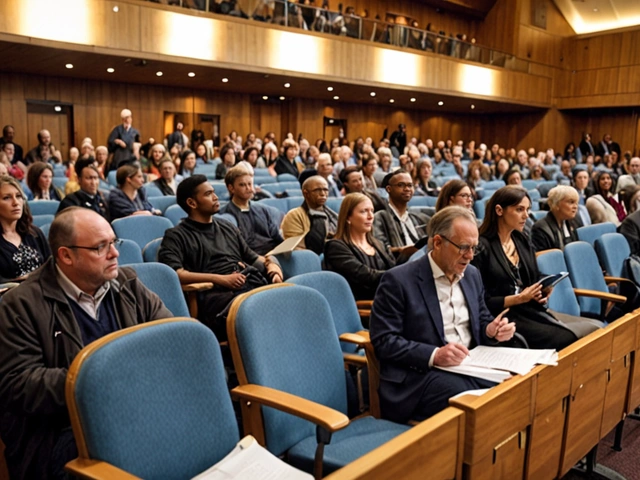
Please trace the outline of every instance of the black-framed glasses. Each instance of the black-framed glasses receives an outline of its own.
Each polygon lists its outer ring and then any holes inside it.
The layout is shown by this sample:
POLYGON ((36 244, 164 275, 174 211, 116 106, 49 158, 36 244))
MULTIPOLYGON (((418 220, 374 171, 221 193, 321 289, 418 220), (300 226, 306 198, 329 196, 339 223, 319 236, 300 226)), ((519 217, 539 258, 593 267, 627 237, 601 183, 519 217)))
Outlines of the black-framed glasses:
POLYGON ((471 251, 473 255, 477 255, 478 253, 482 251, 482 246, 479 244, 473 246, 469 245, 459 245, 455 243, 443 235, 440 235, 443 239, 447 241, 455 247, 459 248, 459 254, 464 255, 471 251))
POLYGON ((406 189, 408 188, 412 189, 414 188, 414 184, 413 183, 409 183, 399 182, 395 184, 389 184, 389 186, 393 187, 397 187, 401 189, 406 189))
POLYGON ((105 242, 98 245, 94 247, 83 246, 71 245, 65 245, 66 248, 79 249, 90 250, 95 251, 98 256, 104 256, 108 252, 109 252, 112 246, 116 247, 116 249, 124 242, 120 239, 117 238, 110 242, 105 242))

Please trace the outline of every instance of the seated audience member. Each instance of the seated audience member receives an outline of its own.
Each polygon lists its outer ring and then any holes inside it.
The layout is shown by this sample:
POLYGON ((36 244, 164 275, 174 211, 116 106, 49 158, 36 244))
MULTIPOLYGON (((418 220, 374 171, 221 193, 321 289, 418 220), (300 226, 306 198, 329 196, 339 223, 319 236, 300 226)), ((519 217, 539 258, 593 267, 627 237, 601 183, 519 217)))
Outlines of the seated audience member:
POLYGON ((433 180, 432 175, 433 168, 430 159, 427 157, 419 160, 414 172, 415 174, 414 180, 415 190, 414 194, 420 196, 432 196, 437 197, 440 189, 435 181, 433 180))
POLYGON ((520 170, 515 169, 511 169, 505 174, 503 179, 506 185, 512 185, 521 186, 522 184, 523 176, 520 170))
POLYGON ((372 191, 364 189, 364 180, 360 168, 356 166, 349 166, 343 169, 342 169, 339 176, 346 194, 351 193, 362 193, 368 197, 372 202, 375 212, 387 209, 387 202, 379 195, 377 191, 372 191))
POLYGON ((376 191, 377 187, 377 183, 375 179, 375 173, 377 169, 377 159, 373 156, 369 154, 363 154, 362 161, 361 165, 364 182, 364 189, 371 191, 376 191))
POLYGON ((625 219, 618 228, 618 232, 624 235, 630 245, 631 254, 636 255, 640 255, 640 186, 628 188, 624 195, 624 203, 629 213, 625 219))
POLYGON ((626 184, 640 185, 640 157, 632 157, 629 161, 626 175, 622 175, 618 178, 618 182, 617 193, 618 193, 622 190, 622 186, 626 184))
MULTIPOLYGON (((342 183, 333 172, 333 167, 330 154, 327 153, 323 153, 319 155, 316 167, 317 174, 326 180, 329 188, 329 197, 341 197, 342 195, 341 191, 343 186, 342 183)), ((306 174, 308 170, 304 172, 306 174)), ((302 180, 302 175, 300 179, 302 180)))
POLYGON ((76 206, 91 209, 109 221, 110 219, 107 203, 103 195, 99 190, 99 173, 94 161, 90 158, 85 160, 82 159, 77 161, 74 167, 80 188, 75 192, 66 196, 59 205, 57 214, 69 207, 76 206))
POLYGON ((0 157, 3 161, 8 170, 10 175, 19 180, 21 180, 24 178, 27 168, 22 161, 16 158, 15 149, 14 151, 15 145, 9 142, 3 145, 0 151, 0 157))
POLYGON ((231 198, 227 204, 220 209, 220 213, 229 214, 236 218, 238 228, 247 244, 251 249, 260 255, 265 255, 283 241, 279 228, 279 217, 269 208, 257 202, 251 201, 254 196, 253 174, 241 165, 237 165, 228 171, 225 177, 225 182, 231 198))
POLYGON ((492 314, 497 314, 509 307, 509 319, 515 323, 517 331, 524 336, 531 349, 555 349, 559 351, 572 343, 577 339, 599 328, 600 323, 567 315, 553 314, 547 310, 546 304, 552 288, 543 288, 538 281, 542 276, 538 270, 534 250, 523 232, 531 202, 527 192, 523 188, 515 186, 506 186, 495 192, 487 204, 485 217, 479 229, 481 249, 473 260, 473 264, 481 273, 484 285, 486 304, 492 314), (558 320, 557 315, 572 323, 566 325, 558 320))
POLYGON ((486 181, 491 180, 491 172, 489 167, 484 164, 481 160, 474 160, 469 164, 467 176, 466 180, 469 185, 474 189, 482 187, 486 181))
POLYGON ((369 198, 360 193, 351 193, 346 196, 342 202, 338 220, 338 227, 334 239, 330 240, 325 244, 324 259, 326 269, 336 272, 345 277, 349 284, 356 300, 372 300, 383 273, 396 265, 393 255, 372 235, 374 215, 373 205, 369 198))
POLYGON ((183 178, 181 176, 177 175, 174 163, 169 157, 161 160, 159 165, 160 177, 152 182, 156 185, 163 195, 167 195, 171 196, 176 195, 177 186, 183 178))
POLYGON ((322 176, 314 176, 305 180, 302 186, 304 201, 301 206, 291 210, 285 215, 281 226, 284 239, 304 235, 304 239, 298 244, 297 249, 310 249, 319 255, 323 252, 326 240, 331 238, 335 235, 338 217, 337 213, 325 206, 328 195, 328 184, 322 176))
POLYGON ((508 159, 502 158, 497 163, 493 168, 496 181, 497 180, 504 180, 507 172, 510 170, 511 166, 508 159))
POLYGON ((412 197, 414 188, 411 176, 403 170, 398 170, 387 175, 383 181, 383 186, 389 194, 388 208, 380 211, 375 214, 374 226, 375 236, 384 246, 389 248, 396 258, 397 264, 404 263, 416 251, 415 244, 419 240, 426 236, 426 227, 429 221, 429 215, 417 212, 409 211, 408 204, 412 197))
POLYGON ((474 196, 468 184, 462 180, 453 179, 447 182, 440 191, 436 204, 436 211, 439 211, 448 206, 457 205, 467 209, 473 213, 474 196))
POLYGON ((589 197, 586 201, 586 206, 593 224, 608 222, 614 223, 618 227, 621 222, 625 218, 626 214, 624 206, 620 201, 617 194, 614 195, 615 189, 615 182, 609 173, 605 171, 601 171, 597 173, 593 183, 595 194, 589 197))
POLYGON ((208 164, 210 159, 209 160, 209 156, 206 145, 202 143, 199 143, 195 149, 197 165, 201 165, 208 164))
POLYGON ((37 133, 38 144, 27 153, 22 163, 27 166, 38 161, 47 162, 53 155, 57 161, 61 161, 60 154, 51 142, 51 135, 49 131, 44 129, 37 133))
POLYGON ((51 226, 49 237, 53 257, 19 286, 6 293, 0 303, 0 393, 3 414, 0 433, 6 446, 5 455, 11 479, 65 478, 64 465, 78 455, 70 423, 64 394, 67 371, 74 358, 84 346, 109 333, 144 322, 173 316, 159 298, 140 283, 131 269, 118 269, 116 238, 108 222, 91 210, 76 207, 68 209, 58 215, 51 226))
POLYGON ((171 161, 171 157, 167 155, 164 145, 160 144, 155 144, 150 148, 149 153, 149 162, 146 174, 147 173, 153 175, 153 179, 161 177, 160 170, 160 165, 161 161, 167 159, 171 161))
POLYGON ((233 143, 229 143, 224 145, 221 149, 220 153, 220 157, 222 161, 216 168, 215 177, 218 180, 223 180, 228 170, 234 166, 236 162, 236 157, 233 143))
POLYGON ((259 157, 259 151, 257 147, 253 146, 246 148, 243 154, 243 160, 249 163, 252 168, 266 168, 266 165, 264 159, 259 157))
POLYGON ((304 166, 302 164, 298 164, 295 159, 298 153, 298 145, 293 139, 288 139, 283 142, 283 153, 277 159, 275 163, 275 171, 278 175, 286 173, 290 174, 297 178, 302 170, 304 170, 304 166))
POLYGON ((63 199, 64 195, 61 190, 56 187, 52 184, 53 174, 53 169, 50 164, 38 161, 32 164, 27 171, 27 185, 31 191, 35 200, 55 200, 59 201, 63 199))
POLYGON ((108 149, 104 146, 99 146, 95 148, 95 156, 96 166, 98 170, 101 179, 105 181, 105 171, 107 163, 108 157, 108 149))
POLYGON ((411 419, 421 420, 434 415, 448 406, 448 398, 467 390, 492 387, 493 383, 480 379, 443 371, 434 367, 459 365, 468 354, 468 349, 476 345, 496 345, 512 338, 516 327, 505 318, 492 317, 484 303, 482 279, 477 269, 469 264, 478 246, 478 233, 475 217, 466 209, 454 206, 436 213, 429 224, 429 253, 420 259, 392 269, 383 276, 375 296, 370 323, 371 340, 380 363, 380 404, 383 417, 402 424, 411 419))
POLYGON ((32 223, 32 217, 26 204, 26 198, 18 182, 14 178, 5 175, 0 177, 0 230, 2 235, 0 239, 0 277, 2 281, 21 280, 42 265, 51 254, 46 238, 41 230, 32 223))
POLYGON ((379 162, 378 168, 375 174, 376 183, 381 184, 383 179, 386 174, 392 172, 392 154, 390 149, 384 146, 380 146, 377 151, 379 162))
POLYGON ((109 198, 109 206, 110 216, 112 221, 116 219, 132 215, 146 215, 161 214, 148 202, 144 185, 144 176, 138 164, 123 165, 117 170, 116 177, 118 187, 110 191, 109 198))
POLYGON ((183 178, 187 178, 193 175, 197 164, 196 153, 188 149, 181 152, 181 160, 180 164, 179 175, 183 178))
POLYGON ((532 228, 531 241, 536 251, 541 251, 551 249, 559 249, 564 250, 565 245, 578 240, 576 229, 582 226, 578 216, 576 216, 578 211, 579 195, 573 187, 567 186, 558 186, 551 189, 548 194, 547 203, 550 209, 549 213, 543 218, 537 221, 532 228))
POLYGON ((575 170, 573 177, 573 185, 578 193, 579 197, 579 203, 585 205, 586 199, 595 193, 593 189, 589 185, 590 181, 588 172, 585 170, 575 170))
POLYGON ((249 248, 238 229, 229 222, 216 219, 213 215, 219 211, 218 198, 206 176, 197 174, 182 181, 177 189, 177 202, 188 215, 179 225, 166 231, 158 255, 158 260, 175 269, 182 284, 205 282, 213 282, 214 288, 199 294, 198 303, 198 318, 216 333, 219 340, 226 339, 226 315, 225 311, 235 297, 254 288, 271 283, 278 283, 282 281, 282 274, 278 265, 269 258, 262 257, 249 248))
POLYGON ((14 142, 15 130, 12 125, 5 125, 3 128, 3 134, 0 138, 0 149, 2 149, 4 145, 8 144, 12 144, 14 148, 14 154, 16 163, 23 160, 23 148, 19 145, 14 142))

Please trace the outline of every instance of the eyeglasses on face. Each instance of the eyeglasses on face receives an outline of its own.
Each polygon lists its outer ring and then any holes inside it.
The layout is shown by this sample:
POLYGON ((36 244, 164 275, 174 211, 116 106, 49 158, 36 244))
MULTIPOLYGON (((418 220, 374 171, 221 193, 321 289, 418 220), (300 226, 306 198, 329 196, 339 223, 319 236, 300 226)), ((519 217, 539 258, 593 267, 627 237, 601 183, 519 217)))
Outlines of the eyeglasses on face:
POLYGON ((109 252, 112 246, 116 246, 116 249, 124 242, 120 239, 117 238, 110 242, 105 242, 98 245, 94 247, 83 246, 73 245, 66 245, 65 248, 78 249, 91 250, 96 252, 97 256, 104 256, 108 252, 109 252))
POLYGON ((393 184, 388 185, 392 187, 397 187, 401 189, 405 189, 408 188, 413 189, 414 187, 413 183, 397 182, 399 183, 393 184))
POLYGON ((482 251, 482 247, 480 244, 474 245, 459 245, 455 243, 443 235, 439 236, 448 242, 455 247, 459 249, 459 255, 466 255, 470 250, 474 256, 482 251))

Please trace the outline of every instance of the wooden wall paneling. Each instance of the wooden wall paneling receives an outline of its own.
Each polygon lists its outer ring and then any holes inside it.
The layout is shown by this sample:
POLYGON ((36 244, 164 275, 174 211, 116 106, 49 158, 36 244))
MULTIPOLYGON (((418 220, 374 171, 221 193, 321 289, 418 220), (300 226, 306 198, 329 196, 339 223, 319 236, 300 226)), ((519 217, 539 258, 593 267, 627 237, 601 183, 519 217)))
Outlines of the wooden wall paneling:
POLYGON ((519 11, 520 2, 511 0, 498 0, 483 22, 478 22, 476 34, 477 44, 512 54, 516 53, 520 14, 519 11))

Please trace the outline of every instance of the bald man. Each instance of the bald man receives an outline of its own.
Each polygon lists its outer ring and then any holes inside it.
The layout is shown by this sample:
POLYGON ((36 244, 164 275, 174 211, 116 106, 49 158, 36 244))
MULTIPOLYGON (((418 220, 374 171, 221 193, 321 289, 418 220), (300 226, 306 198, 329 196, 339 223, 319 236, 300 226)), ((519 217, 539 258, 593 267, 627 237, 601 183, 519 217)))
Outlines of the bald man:
POLYGON ((24 165, 27 166, 37 161, 43 161, 41 153, 43 147, 48 147, 50 154, 55 157, 61 162, 60 154, 55 147, 51 142, 51 135, 49 131, 45 129, 42 130, 37 133, 38 145, 31 149, 27 154, 23 162, 24 165))
POLYGON ((110 166, 110 170, 115 170, 121 165, 139 158, 140 140, 140 134, 138 130, 132 127, 132 112, 128 109, 123 109, 121 112, 122 123, 113 129, 108 139, 107 143, 108 151, 114 155, 110 166))
POLYGON ((64 464, 77 457, 77 450, 69 422, 65 397, 65 380, 70 364, 83 347, 109 333, 144 322, 173 316, 157 295, 149 291, 137 278, 133 269, 118 269, 117 239, 109 223, 95 211, 79 207, 71 207, 58 214, 51 226, 49 235, 52 257, 20 285, 4 295, 0 307, 0 409, 2 416, 0 435, 6 446, 5 455, 11 479, 64 478, 64 464))

